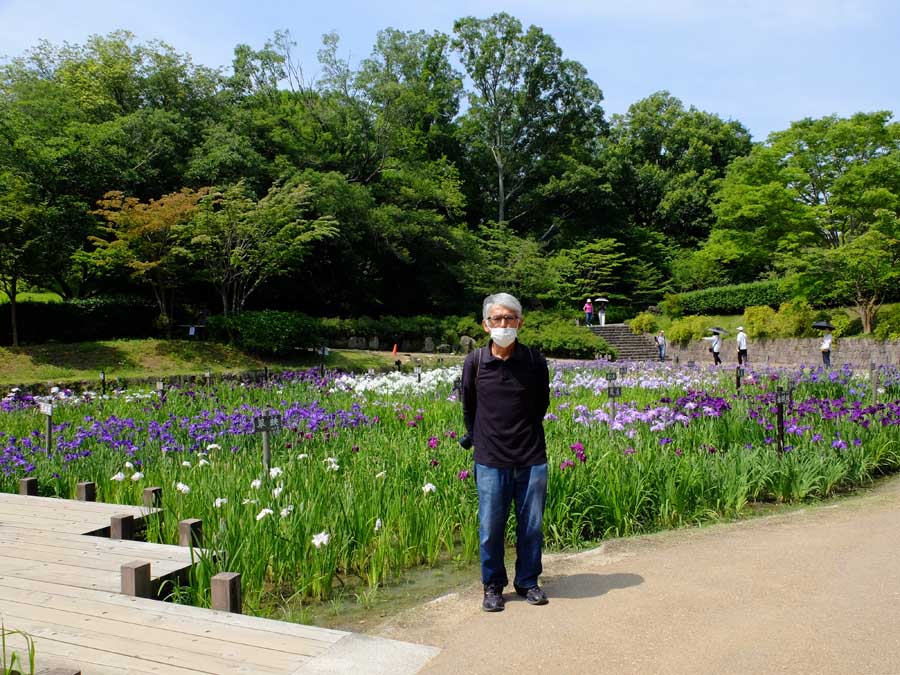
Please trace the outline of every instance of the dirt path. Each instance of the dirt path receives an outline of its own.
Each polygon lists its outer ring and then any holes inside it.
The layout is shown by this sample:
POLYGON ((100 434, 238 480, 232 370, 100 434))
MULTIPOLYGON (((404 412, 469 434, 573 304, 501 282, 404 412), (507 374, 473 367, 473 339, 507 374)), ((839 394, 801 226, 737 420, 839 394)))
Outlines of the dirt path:
POLYGON ((452 594, 397 617, 377 631, 383 636, 440 646, 443 650, 423 672, 462 675, 482 673, 808 673, 900 673, 900 477, 894 477, 865 495, 748 521, 611 541, 591 551, 569 556, 546 556, 543 584, 552 601, 545 607, 532 607, 507 592, 507 611, 493 615, 480 612, 480 584, 461 594, 452 594))

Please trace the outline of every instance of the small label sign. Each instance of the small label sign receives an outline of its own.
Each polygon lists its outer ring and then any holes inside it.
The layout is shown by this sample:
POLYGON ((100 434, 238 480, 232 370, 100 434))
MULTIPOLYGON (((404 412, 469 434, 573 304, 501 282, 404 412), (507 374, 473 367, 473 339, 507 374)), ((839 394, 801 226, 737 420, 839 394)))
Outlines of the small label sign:
POLYGON ((52 416, 53 412, 53 404, 43 402, 39 404, 39 410, 41 414, 48 416, 52 416))
POLYGON ((164 382, 160 380, 161 381, 157 381, 156 386, 157 391, 161 392, 163 391, 165 387, 164 382))
POLYGON ((415 367, 414 369, 414 373, 417 374, 421 374, 422 370, 421 367, 415 367))
POLYGON ((624 378, 628 373, 628 368, 624 366, 621 366, 619 372, 624 378))
POLYGON ((276 414, 267 414, 254 418, 254 432, 259 433, 259 432, 276 431, 281 429, 282 423, 281 416, 276 414))
POLYGON ((776 391, 775 399, 777 404, 789 404, 791 401, 791 391, 779 388, 776 391))
POLYGON ((612 371, 611 371, 606 374, 606 379, 609 381, 616 381, 618 376, 616 372, 612 371))
POLYGON ((609 398, 613 399, 621 397, 622 389, 620 386, 609 386, 608 389, 608 394, 609 398))
POLYGON ((369 376, 372 377, 375 375, 375 369, 373 368, 368 368, 368 372, 367 370, 369 376))

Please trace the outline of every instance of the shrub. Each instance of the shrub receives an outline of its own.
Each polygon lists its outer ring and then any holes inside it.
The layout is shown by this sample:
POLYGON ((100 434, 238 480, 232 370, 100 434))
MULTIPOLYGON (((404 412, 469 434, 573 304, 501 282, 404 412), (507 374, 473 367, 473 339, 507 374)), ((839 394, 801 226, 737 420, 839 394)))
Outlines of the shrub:
POLYGON ((659 309, 667 316, 671 318, 678 318, 684 315, 684 306, 680 295, 671 293, 667 293, 659 304, 659 309))
POLYGON ((807 300, 803 299, 797 299, 782 303, 775 318, 776 333, 777 337, 809 337, 816 334, 811 324, 815 321, 815 313, 807 300))
POLYGON ((742 318, 742 324, 750 337, 759 338, 767 338, 777 336, 776 313, 769 305, 747 307, 744 312, 742 318))
POLYGON ((900 305, 894 305, 890 306, 884 306, 877 312, 875 327, 873 333, 876 338, 884 340, 887 339, 900 339, 900 305))
POLYGON ((632 319, 625 322, 630 328, 632 332, 636 334, 651 333, 655 333, 657 330, 657 321, 655 316, 648 311, 640 313, 632 319))
POLYGON ((833 333, 834 337, 845 337, 849 336, 860 335, 863 329, 861 319, 857 317, 849 317, 845 312, 840 312, 827 318, 834 327, 833 333))
POLYGON ((249 351, 272 355, 292 354, 294 350, 318 346, 322 339, 321 322, 300 313, 265 310, 244 312, 226 317, 221 316, 209 317, 208 324, 211 336, 218 337, 228 334, 238 346, 249 351))
POLYGON ((708 335, 712 320, 709 316, 692 315, 672 322, 667 332, 668 338, 670 342, 684 345, 693 340, 697 340, 708 335))
POLYGON ((547 356, 591 359, 600 353, 614 359, 618 352, 604 340, 583 327, 577 326, 567 319, 556 317, 542 317, 537 313, 530 313, 526 318, 526 322, 520 332, 520 338, 523 343, 539 350, 547 356))
POLYGON ((683 308, 683 312, 689 314, 741 314, 746 307, 766 305, 774 307, 789 299, 789 294, 781 289, 779 280, 769 280, 750 283, 714 287, 680 294, 679 298, 683 308))

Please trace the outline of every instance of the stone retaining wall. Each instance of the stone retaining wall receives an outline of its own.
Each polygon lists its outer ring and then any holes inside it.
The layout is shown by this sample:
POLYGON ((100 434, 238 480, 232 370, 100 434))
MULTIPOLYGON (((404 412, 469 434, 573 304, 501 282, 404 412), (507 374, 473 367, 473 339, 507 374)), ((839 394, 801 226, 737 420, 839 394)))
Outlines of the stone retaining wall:
MULTIPOLYGON (((793 338, 795 339, 748 340, 748 356, 751 364, 807 365, 821 363, 820 338, 793 338)), ((884 341, 861 338, 834 339, 831 355, 832 366, 839 366, 846 363, 859 367, 867 367, 870 363, 900 365, 900 340, 884 341)), ((667 360, 674 361, 677 357, 681 364, 693 359, 698 363, 712 362, 713 358, 708 350, 710 342, 697 340, 683 346, 668 344, 667 360)), ((736 343, 732 337, 724 341, 720 354, 723 364, 737 364, 736 343)))

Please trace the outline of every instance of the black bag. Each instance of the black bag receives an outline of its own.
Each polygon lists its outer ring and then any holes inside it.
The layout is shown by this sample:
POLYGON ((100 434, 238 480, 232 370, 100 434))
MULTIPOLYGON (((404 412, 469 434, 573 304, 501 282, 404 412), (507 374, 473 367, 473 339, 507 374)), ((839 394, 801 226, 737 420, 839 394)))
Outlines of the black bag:
POLYGON ((711 354, 714 350, 713 349, 713 347, 709 347, 708 350, 711 354))

